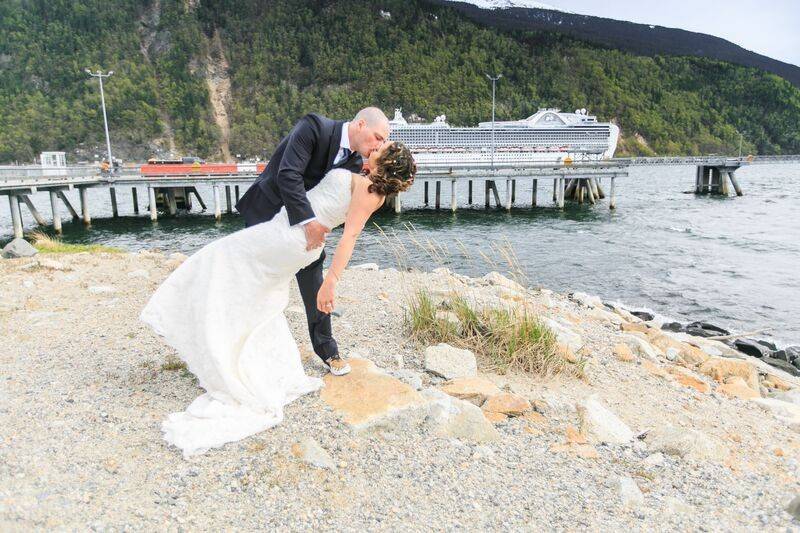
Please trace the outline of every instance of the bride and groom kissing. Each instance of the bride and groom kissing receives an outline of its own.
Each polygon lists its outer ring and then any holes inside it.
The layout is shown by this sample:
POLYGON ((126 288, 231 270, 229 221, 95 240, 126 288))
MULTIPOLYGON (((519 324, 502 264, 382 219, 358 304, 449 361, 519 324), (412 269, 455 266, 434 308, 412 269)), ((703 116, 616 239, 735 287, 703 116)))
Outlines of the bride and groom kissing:
POLYGON ((389 196, 409 189, 417 169, 410 151, 401 143, 388 141, 389 121, 381 110, 371 107, 360 110, 350 122, 336 121, 314 113, 304 116, 278 146, 265 169, 235 206, 245 220, 246 228, 215 241, 193 254, 159 286, 139 316, 175 350, 205 391, 182 412, 170 414, 162 425, 164 438, 190 456, 245 438, 282 422, 284 406, 300 396, 322 388, 322 380, 305 375, 298 348, 283 312, 288 303, 291 278, 296 277, 305 308, 312 347, 333 375, 345 375, 351 370, 340 354, 332 332, 331 319, 337 285, 351 257, 357 238, 368 220, 389 196), (323 276, 325 234, 344 223, 344 228, 327 273, 323 276))

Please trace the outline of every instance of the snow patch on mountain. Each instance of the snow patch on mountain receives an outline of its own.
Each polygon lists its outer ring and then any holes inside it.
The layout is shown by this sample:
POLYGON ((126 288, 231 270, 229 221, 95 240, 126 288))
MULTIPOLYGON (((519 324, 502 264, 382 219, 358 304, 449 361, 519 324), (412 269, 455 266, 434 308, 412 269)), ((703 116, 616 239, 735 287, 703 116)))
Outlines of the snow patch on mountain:
POLYGON ((497 9, 520 8, 540 9, 565 12, 569 12, 549 4, 528 0, 449 0, 452 1, 457 1, 472 4, 483 9, 497 9))

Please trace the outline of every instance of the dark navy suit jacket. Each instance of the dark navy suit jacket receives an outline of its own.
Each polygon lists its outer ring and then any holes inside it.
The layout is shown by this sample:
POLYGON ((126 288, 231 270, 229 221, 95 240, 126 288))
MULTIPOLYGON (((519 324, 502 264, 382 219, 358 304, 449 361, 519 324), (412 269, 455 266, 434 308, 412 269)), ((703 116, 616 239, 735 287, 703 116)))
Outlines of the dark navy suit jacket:
POLYGON ((355 152, 335 166, 334 161, 338 152, 344 122, 330 119, 321 115, 312 113, 303 117, 286 137, 282 139, 264 170, 236 205, 236 209, 243 215, 248 226, 269 220, 279 212, 282 206, 286 206, 290 226, 315 216, 306 196, 306 192, 318 184, 328 171, 334 168, 345 168, 355 173, 361 172, 362 158, 355 152))

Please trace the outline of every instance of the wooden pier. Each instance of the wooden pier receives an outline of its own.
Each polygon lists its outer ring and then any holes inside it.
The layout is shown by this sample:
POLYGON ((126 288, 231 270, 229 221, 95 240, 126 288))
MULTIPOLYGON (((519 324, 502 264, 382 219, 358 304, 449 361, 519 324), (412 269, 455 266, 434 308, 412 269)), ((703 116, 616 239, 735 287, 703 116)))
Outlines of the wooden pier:
MULTIPOLYGON (((493 207, 509 210, 516 205, 526 205, 533 208, 543 205, 539 191, 552 185, 552 206, 563 210, 567 201, 592 204, 608 198, 610 210, 616 208, 617 178, 627 177, 631 166, 648 165, 696 165, 695 192, 699 194, 729 194, 728 180, 738 196, 743 194, 734 174, 743 165, 766 163, 800 163, 800 156, 731 158, 711 157, 663 158, 620 158, 596 162, 582 162, 569 164, 501 163, 492 167, 473 164, 441 164, 420 166, 414 188, 423 187, 424 206, 432 204, 437 209, 443 209, 443 184, 449 188, 446 208, 455 212, 459 207, 457 192, 466 186, 468 203, 472 207, 478 200, 475 184, 483 184, 483 204, 488 209, 493 207), (531 202, 520 203, 516 197, 517 181, 531 180, 531 202), (502 197, 498 185, 504 182, 505 186, 502 197)), ((118 217, 117 188, 130 187, 134 214, 140 213, 138 189, 145 188, 149 218, 158 221, 159 209, 173 216, 180 209, 190 209, 195 199, 204 210, 208 208, 197 187, 201 185, 211 186, 213 213, 218 220, 224 212, 233 213, 235 203, 258 175, 254 172, 208 173, 196 172, 181 174, 145 175, 137 168, 123 169, 119 174, 103 174, 95 166, 48 169, 37 167, 0 167, 0 195, 7 195, 15 238, 23 236, 22 205, 28 210, 40 226, 51 226, 56 233, 62 230, 61 206, 65 207, 70 216, 88 226, 92 220, 87 191, 91 188, 108 188, 112 215, 118 217), (51 222, 44 218, 32 201, 31 195, 45 191, 49 193, 51 222), (79 206, 73 206, 64 192, 75 189, 79 192, 79 206)), ((397 213, 402 213, 404 193, 388 200, 387 205, 397 213)))

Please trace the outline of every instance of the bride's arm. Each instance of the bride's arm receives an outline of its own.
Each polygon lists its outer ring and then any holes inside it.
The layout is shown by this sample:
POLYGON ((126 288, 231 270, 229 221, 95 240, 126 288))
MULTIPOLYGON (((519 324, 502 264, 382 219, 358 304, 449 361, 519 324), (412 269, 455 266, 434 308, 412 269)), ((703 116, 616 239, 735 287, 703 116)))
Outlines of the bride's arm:
POLYGON ((330 267, 317 296, 317 305, 319 310, 324 313, 329 313, 333 311, 335 288, 352 255, 355 244, 358 237, 372 213, 377 210, 384 201, 384 197, 368 192, 368 186, 363 182, 357 184, 354 188, 353 197, 345 221, 343 233, 336 248, 330 267))

